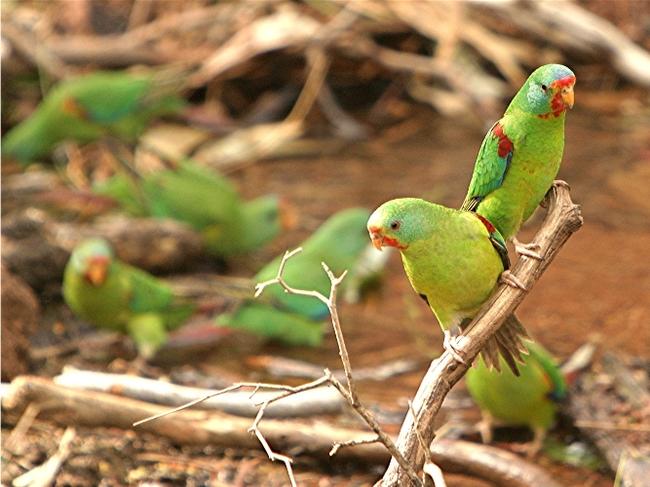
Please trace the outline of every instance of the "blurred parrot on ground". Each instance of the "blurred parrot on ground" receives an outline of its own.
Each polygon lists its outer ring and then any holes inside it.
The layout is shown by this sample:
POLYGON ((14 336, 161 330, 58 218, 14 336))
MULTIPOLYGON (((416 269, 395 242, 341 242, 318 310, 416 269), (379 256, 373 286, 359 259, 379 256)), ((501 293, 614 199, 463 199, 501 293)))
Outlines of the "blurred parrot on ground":
POLYGON ((483 441, 487 443, 491 442, 493 424, 500 424, 518 426, 528 426, 534 433, 534 439, 528 450, 528 455, 534 455, 541 447, 547 431, 555 422, 557 403, 566 397, 567 387, 563 374, 552 357, 541 345, 532 342, 528 344, 528 353, 525 357, 524 364, 519 366, 520 377, 513 375, 510 370, 495 371, 489 369, 481 359, 466 374, 467 387, 474 400, 481 409, 483 420, 479 425, 483 441))
MULTIPOLYGON (((328 297, 330 288, 330 282, 320 263, 325 262, 336 276, 347 270, 352 270, 368 245, 365 224, 369 214, 367 210, 359 208, 350 208, 337 213, 320 226, 302 245, 303 250, 288 261, 284 270, 283 276, 288 285, 294 288, 317 291, 328 297)), ((316 298, 286 293, 280 285, 271 285, 265 289, 260 299, 249 299, 232 312, 219 316, 216 321, 219 325, 242 329, 246 331, 283 342, 290 345, 303 345, 316 346, 321 343, 324 330, 323 322, 328 315, 328 307, 316 298)), ((254 278, 257 283, 270 280, 276 277, 282 256, 278 256, 261 270, 254 278)), ((344 290, 346 285, 345 279, 339 288, 344 290)))
MULTIPOLYGON (((380 206, 370 217, 367 226, 371 239, 376 248, 395 247, 400 251, 405 272, 414 290, 430 307, 444 332, 444 346, 460 363, 465 361, 457 352, 457 337, 496 288, 500 280, 517 287, 522 286, 515 277, 507 271, 509 264, 505 242, 493 225, 480 215, 470 212, 451 209, 416 198, 402 198, 389 201, 380 206)), ((498 370, 501 366, 498 357, 500 352, 513 373, 518 374, 516 362, 521 360, 521 354, 526 351, 523 340, 528 335, 515 316, 511 315, 488 342, 481 352, 487 363, 498 370)))
MULTIPOLYGON (((532 214, 550 188, 558 172, 563 155, 565 116, 566 110, 573 107, 575 75, 568 67, 557 64, 549 64, 540 67, 533 72, 512 100, 503 117, 493 125, 485 137, 479 150, 470 184, 462 209, 474 211, 488 219, 499 231, 505 239, 514 238, 520 227, 532 214)), ((539 248, 535 243, 524 245, 515 240, 517 253, 540 259, 539 248)))
POLYGON ((94 186, 93 191, 97 194, 115 199, 132 216, 150 216, 175 219, 187 223, 201 234, 206 248, 211 254, 222 257, 254 251, 271 241, 284 229, 290 229, 294 224, 295 214, 284 200, 274 195, 262 196, 250 201, 243 201, 232 183, 226 178, 214 171, 186 160, 172 168, 159 170, 137 177, 119 173, 107 180, 94 186))
POLYGON ((98 327, 129 334, 134 341, 141 357, 148 359, 152 358, 160 347, 166 343, 169 331, 179 327, 193 314, 195 306, 175 296, 170 287, 146 272, 119 261, 107 241, 99 238, 91 238, 83 241, 75 247, 64 271, 63 294, 66 303, 77 316, 98 327))
POLYGON ((61 81, 47 94, 31 116, 10 130, 2 140, 2 155, 15 159, 23 165, 27 165, 49 154, 58 143, 69 140, 85 143, 93 141, 107 135, 111 135, 127 141, 132 141, 145 129, 151 120, 157 117, 177 112, 184 106, 184 102, 177 94, 182 85, 183 78, 180 73, 170 69, 152 73, 104 72, 100 71, 61 81))

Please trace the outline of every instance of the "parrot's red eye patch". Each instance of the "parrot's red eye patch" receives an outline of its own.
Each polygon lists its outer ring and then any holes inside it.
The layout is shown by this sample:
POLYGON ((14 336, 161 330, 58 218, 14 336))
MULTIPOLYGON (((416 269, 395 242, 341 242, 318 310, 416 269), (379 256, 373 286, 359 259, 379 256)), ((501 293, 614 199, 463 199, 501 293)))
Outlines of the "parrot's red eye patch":
POLYGON ((395 231, 399 229, 401 225, 399 221, 394 221, 390 224, 390 228, 395 231))

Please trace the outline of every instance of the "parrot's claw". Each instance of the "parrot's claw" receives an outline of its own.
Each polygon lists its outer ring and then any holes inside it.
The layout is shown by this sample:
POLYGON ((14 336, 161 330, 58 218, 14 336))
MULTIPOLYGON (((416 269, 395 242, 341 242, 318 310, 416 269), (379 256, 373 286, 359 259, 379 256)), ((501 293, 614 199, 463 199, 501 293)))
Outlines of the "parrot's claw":
POLYGON ((527 289, 523 282, 509 270, 505 270, 507 271, 502 272, 499 278, 499 282, 524 291, 527 291, 527 289))
POLYGON ((461 356, 458 349, 459 345, 459 336, 454 336, 447 330, 445 330, 444 333, 443 348, 450 353, 455 360, 463 364, 466 363, 465 359, 461 356))
POLYGON ((567 189, 570 189, 570 186, 566 181, 558 179, 553 181, 553 186, 556 187, 563 187, 567 189))
POLYGON ((543 260, 543 257, 540 252, 542 247, 537 243, 533 242, 526 244, 522 243, 515 238, 512 239, 515 246, 515 250, 519 255, 527 257, 538 260, 543 260))

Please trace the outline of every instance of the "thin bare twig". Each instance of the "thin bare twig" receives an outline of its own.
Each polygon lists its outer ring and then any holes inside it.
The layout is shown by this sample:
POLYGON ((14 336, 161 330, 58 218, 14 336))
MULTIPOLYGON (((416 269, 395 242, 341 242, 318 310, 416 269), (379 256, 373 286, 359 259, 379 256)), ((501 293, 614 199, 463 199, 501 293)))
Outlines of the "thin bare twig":
POLYGON ((328 297, 314 290, 306 290, 293 288, 282 277, 287 260, 303 250, 300 247, 291 251, 286 251, 281 260, 276 277, 272 279, 256 285, 255 297, 261 295, 265 288, 274 284, 278 284, 288 293, 316 298, 326 305, 329 311, 341 360, 344 370, 347 384, 347 388, 339 381, 330 374, 329 381, 341 394, 347 400, 351 406, 377 436, 395 460, 404 470, 411 481, 417 485, 422 485, 416 472, 397 449, 394 442, 382 429, 372 413, 360 402, 352 374, 351 364, 342 331, 336 301, 338 287, 346 276, 347 271, 336 277, 326 263, 320 263, 330 280, 330 293, 328 297))

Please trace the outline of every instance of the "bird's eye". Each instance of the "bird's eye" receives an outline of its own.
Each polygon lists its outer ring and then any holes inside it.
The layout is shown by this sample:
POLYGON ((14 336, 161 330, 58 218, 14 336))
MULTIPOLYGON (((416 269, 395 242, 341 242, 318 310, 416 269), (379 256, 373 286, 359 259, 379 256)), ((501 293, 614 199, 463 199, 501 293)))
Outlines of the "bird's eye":
POLYGON ((544 92, 546 92, 548 88, 547 85, 543 84, 542 83, 541 87, 544 92))
POLYGON ((391 229, 396 231, 397 230, 400 228, 400 222, 398 221, 393 221, 390 225, 390 227, 391 229))

